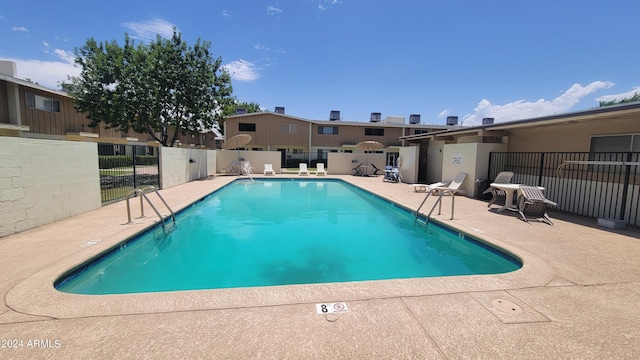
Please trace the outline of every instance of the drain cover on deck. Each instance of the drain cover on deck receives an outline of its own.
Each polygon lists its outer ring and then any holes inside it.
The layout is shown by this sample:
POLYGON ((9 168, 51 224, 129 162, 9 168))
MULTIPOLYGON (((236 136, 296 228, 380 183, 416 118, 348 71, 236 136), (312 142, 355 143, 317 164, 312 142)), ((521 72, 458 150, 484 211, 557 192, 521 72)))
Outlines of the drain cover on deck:
POLYGON ((500 299, 493 299, 491 302, 494 307, 499 310, 506 313, 513 314, 521 314, 523 311, 521 307, 513 302, 508 300, 500 299))

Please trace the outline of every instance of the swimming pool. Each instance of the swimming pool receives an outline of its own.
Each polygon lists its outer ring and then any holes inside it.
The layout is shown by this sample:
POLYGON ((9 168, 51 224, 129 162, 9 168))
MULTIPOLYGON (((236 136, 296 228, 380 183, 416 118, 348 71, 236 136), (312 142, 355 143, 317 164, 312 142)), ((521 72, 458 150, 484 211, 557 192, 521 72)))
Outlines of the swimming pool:
POLYGON ((158 229, 151 230, 68 272, 54 284, 57 289, 64 292, 87 294, 109 294, 284 285, 478 274, 491 274, 509 272, 522 267, 518 259, 472 238, 434 223, 430 224, 428 230, 414 225, 410 211, 339 180, 275 179, 274 180, 236 181, 212 194, 179 214, 177 227, 166 236, 158 229))

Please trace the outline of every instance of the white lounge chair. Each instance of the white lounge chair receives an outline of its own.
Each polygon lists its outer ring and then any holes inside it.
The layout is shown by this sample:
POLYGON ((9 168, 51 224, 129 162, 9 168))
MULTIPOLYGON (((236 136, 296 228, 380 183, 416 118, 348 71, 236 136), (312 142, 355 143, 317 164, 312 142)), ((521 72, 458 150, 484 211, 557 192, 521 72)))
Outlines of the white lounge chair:
POLYGON ((307 167, 307 164, 305 163, 301 163, 300 162, 299 167, 298 175, 309 175, 310 173, 307 167))
POLYGON ((320 163, 320 162, 316 164, 317 168, 316 175, 327 175, 327 172, 325 168, 324 167, 324 163, 320 163))
POLYGON ((264 175, 275 175, 275 170, 273 168, 272 164, 264 164, 264 172, 263 170, 264 175))
POLYGON ((520 214, 525 222, 529 222, 529 218, 541 219, 551 225, 553 225, 546 211, 548 206, 557 206, 557 203, 547 199, 538 187, 528 186, 521 186, 518 190, 520 194, 517 201, 517 207, 520 214))
POLYGON ((249 161, 244 161, 241 166, 243 174, 248 176, 253 175, 253 169, 249 161))
MULTIPOLYGON (((493 204, 498 200, 506 201, 506 195, 505 191, 494 187, 490 187, 481 194, 485 194, 492 193, 492 198, 489 202, 487 206, 489 207, 493 204)), ((514 173, 507 171, 503 171, 498 174, 495 179, 492 183, 499 183, 501 184, 510 183, 514 173)), ((509 206, 512 204, 507 204, 505 205, 509 206)))
POLYGON ((415 192, 425 192, 431 189, 433 189, 439 187, 444 187, 449 185, 451 181, 447 181, 443 182, 438 182, 430 184, 410 184, 411 188, 412 186, 415 192))
POLYGON ((435 186, 429 189, 429 193, 433 192, 434 193, 439 193, 443 192, 445 194, 452 194, 450 195, 460 194, 464 193, 464 190, 459 189, 466 177, 467 173, 462 172, 457 174, 455 178, 446 186, 435 186))

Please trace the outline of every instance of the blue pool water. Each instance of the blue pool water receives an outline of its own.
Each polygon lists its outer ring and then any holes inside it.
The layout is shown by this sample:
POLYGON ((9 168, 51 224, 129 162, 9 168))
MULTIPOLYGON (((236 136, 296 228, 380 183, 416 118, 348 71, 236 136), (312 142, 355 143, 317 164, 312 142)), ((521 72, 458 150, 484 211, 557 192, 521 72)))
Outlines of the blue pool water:
POLYGON ((426 232, 424 227, 416 226, 411 212, 339 180, 319 180, 277 179, 252 182, 236 181, 212 194, 179 214, 176 228, 167 235, 157 228, 122 244, 109 252, 71 271, 56 282, 56 288, 64 292, 86 294, 109 294, 264 286, 479 274, 507 273, 522 267, 519 259, 432 222, 426 232))

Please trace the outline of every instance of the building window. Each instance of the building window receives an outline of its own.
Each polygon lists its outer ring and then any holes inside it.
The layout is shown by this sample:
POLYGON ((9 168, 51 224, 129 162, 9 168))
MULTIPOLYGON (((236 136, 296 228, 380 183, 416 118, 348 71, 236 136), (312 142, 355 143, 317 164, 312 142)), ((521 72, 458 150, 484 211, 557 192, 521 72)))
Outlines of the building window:
POLYGON ((254 132, 256 131, 256 127, 255 123, 239 123, 239 131, 247 131, 254 132))
POLYGON ((32 108, 40 110, 60 113, 60 104, 59 100, 48 98, 43 97, 32 93, 26 92, 25 95, 25 100, 27 108, 32 108))
POLYGON ((415 129, 414 132, 414 134, 418 135, 419 134, 424 134, 429 133, 429 130, 427 129, 415 129))
POLYGON ((298 125, 296 124, 283 124, 282 127, 282 132, 285 133, 298 133, 298 125))
POLYGON ((384 136, 384 129, 380 128, 365 128, 365 135, 374 136, 384 136))
POLYGON ((603 136, 591 137, 590 152, 627 152, 631 151, 635 152, 640 151, 640 134, 633 134, 629 135, 625 135, 603 136))
POLYGON ((318 134, 338 134, 338 127, 334 126, 319 126, 318 129, 318 134))

